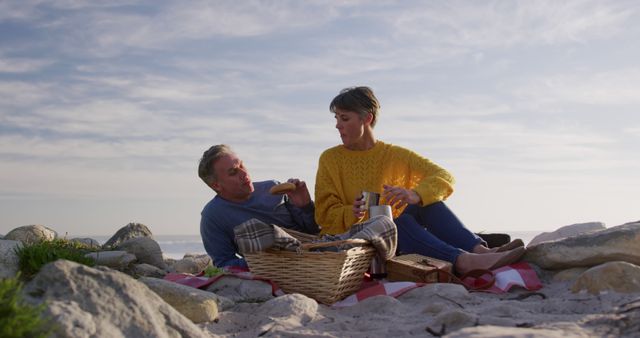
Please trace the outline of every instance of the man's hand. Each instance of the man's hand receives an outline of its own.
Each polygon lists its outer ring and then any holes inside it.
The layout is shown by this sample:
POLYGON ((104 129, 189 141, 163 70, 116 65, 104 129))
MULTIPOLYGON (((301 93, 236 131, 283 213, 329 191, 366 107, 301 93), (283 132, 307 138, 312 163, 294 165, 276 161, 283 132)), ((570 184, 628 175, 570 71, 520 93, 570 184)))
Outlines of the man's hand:
POLYGON ((413 205, 416 204, 420 204, 421 198, 414 190, 406 189, 398 187, 383 185, 384 190, 383 195, 388 205, 395 206, 396 210, 397 209, 407 204, 413 205))
POLYGON ((311 198, 307 187, 305 182, 300 180, 296 178, 291 178, 287 181, 296 185, 296 189, 294 191, 287 193, 287 197, 288 196, 291 203, 297 207, 302 208, 306 206, 311 202, 311 198))

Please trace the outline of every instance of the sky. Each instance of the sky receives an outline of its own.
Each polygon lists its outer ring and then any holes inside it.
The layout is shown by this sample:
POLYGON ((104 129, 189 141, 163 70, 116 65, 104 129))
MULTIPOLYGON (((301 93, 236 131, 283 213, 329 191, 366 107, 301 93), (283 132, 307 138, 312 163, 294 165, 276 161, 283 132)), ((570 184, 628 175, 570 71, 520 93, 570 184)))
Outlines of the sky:
POLYGON ((60 236, 110 235, 131 221, 146 224, 154 234, 198 234, 201 208, 216 194, 196 176, 201 154, 213 144, 228 143, 248 166, 254 181, 297 177, 307 182, 313 197, 317 160, 322 151, 341 142, 328 104, 345 86, 364 85, 372 87, 382 106, 375 132, 377 139, 411 149, 445 168, 456 177, 455 193, 445 202, 472 231, 550 231, 569 224, 599 221, 609 227, 640 219, 640 14, 639 1, 311 1, 80 1, 0 0, 0 235, 22 225, 41 224, 56 230, 60 236))

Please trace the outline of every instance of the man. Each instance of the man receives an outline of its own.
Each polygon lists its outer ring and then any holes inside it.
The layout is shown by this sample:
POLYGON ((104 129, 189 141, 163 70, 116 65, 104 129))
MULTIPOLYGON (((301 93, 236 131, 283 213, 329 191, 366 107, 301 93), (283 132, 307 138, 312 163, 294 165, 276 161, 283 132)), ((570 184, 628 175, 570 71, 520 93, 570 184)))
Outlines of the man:
POLYGON ((199 177, 216 192, 216 196, 205 206, 201 214, 200 232, 205 249, 218 267, 231 266, 247 267, 245 260, 239 257, 233 231, 234 227, 250 219, 255 218, 267 223, 307 233, 316 234, 321 230, 314 219, 315 208, 305 182, 298 179, 289 179, 288 182, 295 184, 296 190, 283 195, 274 195, 269 192, 270 188, 279 183, 274 180, 258 182, 252 182, 247 169, 239 158, 227 145, 222 144, 213 146, 204 153, 200 161, 198 171, 199 177))

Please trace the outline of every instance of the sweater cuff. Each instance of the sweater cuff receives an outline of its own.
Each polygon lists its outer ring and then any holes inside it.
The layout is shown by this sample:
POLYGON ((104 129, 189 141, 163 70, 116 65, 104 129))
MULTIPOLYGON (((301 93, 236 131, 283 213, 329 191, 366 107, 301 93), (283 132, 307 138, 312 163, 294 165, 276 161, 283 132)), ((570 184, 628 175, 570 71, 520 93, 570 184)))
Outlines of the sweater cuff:
POLYGON ((304 206, 305 207, 300 208, 303 212, 308 214, 309 213, 313 213, 315 212, 315 208, 314 203, 312 200, 311 202, 304 206))

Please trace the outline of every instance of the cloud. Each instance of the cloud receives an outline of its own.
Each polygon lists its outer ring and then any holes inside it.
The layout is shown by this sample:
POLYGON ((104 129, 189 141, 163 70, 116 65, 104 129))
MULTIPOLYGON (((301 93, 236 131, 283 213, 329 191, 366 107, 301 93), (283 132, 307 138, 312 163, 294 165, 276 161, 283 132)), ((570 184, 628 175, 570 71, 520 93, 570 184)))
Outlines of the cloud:
MULTIPOLYGON (((111 75, 96 77, 91 74, 83 75, 76 78, 82 81, 83 85, 87 85, 93 88, 108 88, 113 90, 120 95, 134 99, 153 101, 162 101, 178 103, 185 102, 191 102, 214 101, 222 97, 219 86, 204 79, 186 79, 178 77, 168 77, 157 73, 155 74, 147 74, 111 75)), ((142 73, 143 69, 138 69, 135 73, 142 73)))
POLYGON ((50 65, 54 62, 51 60, 43 60, 23 58, 4 58, 0 57, 0 73, 30 73, 39 71, 45 67, 50 65))
POLYGON ((187 41, 204 41, 217 38, 241 38, 261 36, 283 30, 300 29, 321 25, 336 15, 332 5, 328 6, 319 1, 310 1, 303 4, 296 1, 280 2, 249 1, 235 2, 227 2, 193 1, 187 6, 181 1, 168 2, 165 6, 158 6, 155 2, 138 4, 134 6, 128 2, 113 2, 98 4, 88 2, 64 1, 53 3, 35 2, 21 6, 15 5, 5 7, 12 9, 11 17, 19 17, 25 20, 32 20, 38 29, 57 32, 66 52, 88 54, 94 57, 109 57, 127 53, 129 49, 149 49, 153 50, 174 48, 176 43, 183 43, 187 41), (47 8, 54 8, 59 11, 47 11, 47 8), (58 16, 56 12, 64 13, 58 16))
POLYGON ((528 83, 514 89, 513 93, 521 102, 534 101, 540 104, 575 103, 593 105, 608 105, 612 106, 638 104, 640 100, 637 89, 640 88, 640 68, 633 67, 594 72, 592 71, 576 72, 532 78, 528 83))
POLYGON ((0 107, 4 107, 5 109, 0 110, 0 117, 8 115, 12 111, 12 107, 30 106, 43 103, 43 102, 52 97, 51 91, 55 90, 55 86, 53 84, 45 83, 32 83, 25 81, 16 81, 7 80, 3 81, 0 81, 0 97, 7 98, 12 98, 9 100, 0 100, 0 107))
POLYGON ((0 21, 13 20, 23 20, 31 18, 34 10, 35 4, 31 3, 27 1, 21 1, 4 1, 0 2, 0 21))
MULTIPOLYGON (((301 177, 313 188, 318 156, 325 149, 340 143, 327 105, 339 89, 356 84, 372 85, 384 106, 375 135, 385 141, 405 146, 438 162, 466 182, 459 188, 475 190, 455 198, 473 197, 522 212, 543 198, 562 204, 573 197, 620 192, 621 206, 631 200, 630 188, 620 188, 623 182, 637 180, 638 161, 633 155, 638 143, 637 95, 633 91, 640 86, 640 69, 634 64, 637 49, 631 42, 638 31, 636 2, 568 1, 399 2, 341 1, 260 1, 128 2, 66 1, 0 1, 0 20, 8 40, 0 49, 0 96, 10 99, 0 100, 0 198, 56 200, 102 200, 109 205, 128 203, 132 199, 172 202, 149 208, 149 215, 158 214, 157 208, 171 212, 160 223, 197 223, 198 211, 173 212, 176 200, 199 207, 212 194, 195 176, 196 163, 204 150, 215 143, 229 143, 247 163, 255 179, 301 177), (516 206, 511 199, 517 194, 521 195, 516 206), (625 123, 613 122, 613 113, 625 123)), ((102 212, 111 219, 119 217, 123 209, 102 212)), ((13 217, 24 220, 32 204, 24 203, 24 214, 13 217)), ((506 210, 503 216, 506 223, 518 217, 506 210)), ((72 221, 83 224, 87 215, 72 221)), ((473 198, 465 205, 477 205, 473 198)))
POLYGON ((356 20, 361 25, 365 25, 367 30, 354 29, 348 34, 329 31, 329 38, 323 40, 315 38, 316 31, 312 31, 310 37, 304 36, 306 43, 301 46, 314 52, 282 56, 288 62, 274 63, 275 69, 280 70, 279 64, 286 64, 287 70, 284 74, 294 74, 308 78, 328 78, 338 79, 346 77, 376 78, 383 74, 385 80, 410 82, 424 79, 425 74, 431 75, 435 66, 457 63, 464 67, 469 60, 473 61, 477 72, 479 67, 493 67, 494 72, 504 71, 514 66, 513 61, 498 52, 515 52, 517 48, 548 47, 563 45, 583 45, 592 41, 616 37, 636 28, 629 26, 629 21, 640 12, 639 7, 629 3, 555 2, 522 2, 487 2, 407 3, 403 6, 390 6, 386 4, 378 4, 352 10, 348 8, 340 8, 330 23, 346 30, 351 29, 348 20, 356 20), (319 68, 323 73, 318 76, 319 68))
POLYGON ((476 48, 503 47, 519 44, 556 44, 568 42, 582 42, 595 38, 605 38, 624 31, 626 21, 638 14, 638 5, 632 2, 568 1, 564 2, 550 1, 494 1, 490 2, 450 2, 433 4, 426 8, 410 8, 394 15, 385 15, 380 18, 389 22, 394 28, 394 35, 402 38, 413 37, 421 40, 438 41, 443 44, 476 48))
POLYGON ((493 96, 476 94, 463 94, 457 96, 437 97, 430 97, 415 99, 410 102, 403 100, 393 99, 385 103, 381 114, 383 119, 386 112, 389 114, 389 118, 400 119, 408 119, 419 116, 440 117, 476 117, 500 115, 513 113, 513 108, 508 103, 493 96))
POLYGON ((636 126, 634 127, 627 127, 622 129, 623 132, 636 136, 640 136, 640 126, 636 126))

